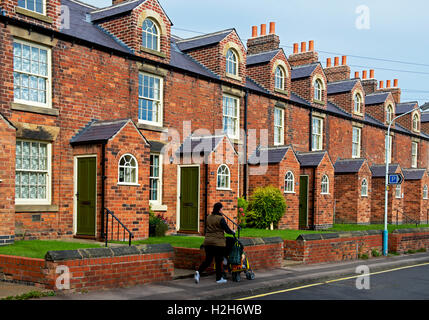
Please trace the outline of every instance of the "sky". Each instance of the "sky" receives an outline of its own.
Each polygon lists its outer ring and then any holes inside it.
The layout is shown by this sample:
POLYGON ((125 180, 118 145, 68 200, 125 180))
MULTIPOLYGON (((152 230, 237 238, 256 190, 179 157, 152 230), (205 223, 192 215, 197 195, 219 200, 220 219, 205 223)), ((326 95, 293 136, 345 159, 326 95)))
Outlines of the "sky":
MULTIPOLYGON (((351 68, 353 78, 355 71, 375 69, 375 79, 384 81, 398 79, 402 92, 402 102, 417 101, 421 104, 429 101, 429 21, 428 17, 429 1, 423 0, 365 0, 328 0, 322 1, 306 0, 158 0, 173 23, 172 33, 183 38, 187 38, 231 28, 235 28, 244 45, 251 36, 251 26, 258 26, 258 33, 261 24, 267 24, 267 32, 271 21, 276 22, 276 33, 280 38, 281 44, 287 56, 292 53, 293 43, 307 42, 313 39, 323 67, 326 63, 326 58, 347 55, 347 63, 351 68)), ((111 0, 82 0, 97 7, 111 6, 111 0)))

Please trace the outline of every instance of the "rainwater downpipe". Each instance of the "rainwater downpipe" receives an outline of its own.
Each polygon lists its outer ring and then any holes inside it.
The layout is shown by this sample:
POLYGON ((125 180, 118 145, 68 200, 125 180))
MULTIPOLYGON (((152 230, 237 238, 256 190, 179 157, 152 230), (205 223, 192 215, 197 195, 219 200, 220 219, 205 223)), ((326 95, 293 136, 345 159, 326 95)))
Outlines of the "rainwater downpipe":
POLYGON ((243 196, 247 201, 248 174, 248 158, 247 154, 248 140, 248 89, 246 89, 244 99, 244 131, 245 135, 244 140, 244 157, 243 178, 243 196))
POLYGON ((208 183, 209 185, 208 178, 208 156, 206 156, 205 159, 205 166, 204 164, 205 170, 205 177, 204 181, 205 189, 205 208, 204 225, 204 235, 206 235, 207 226, 208 208, 208 183))
POLYGON ((101 166, 102 170, 101 177, 102 181, 101 186, 101 225, 102 229, 101 233, 103 240, 106 236, 105 231, 105 226, 104 228, 105 222, 105 217, 104 213, 105 209, 105 182, 106 178, 105 173, 105 169, 106 157, 105 152, 106 142, 102 143, 101 166))

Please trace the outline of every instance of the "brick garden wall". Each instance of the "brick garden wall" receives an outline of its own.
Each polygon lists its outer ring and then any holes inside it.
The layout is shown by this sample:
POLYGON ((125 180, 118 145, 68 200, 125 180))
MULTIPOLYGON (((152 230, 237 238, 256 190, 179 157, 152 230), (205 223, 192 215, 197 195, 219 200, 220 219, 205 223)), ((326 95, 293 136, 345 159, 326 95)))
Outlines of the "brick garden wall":
POLYGON ((135 247, 100 248, 63 251, 49 251, 44 259, 35 259, 19 257, 4 256, 0 255, 0 280, 31 284, 53 290, 57 290, 56 282, 61 273, 56 274, 58 266, 65 266, 69 268, 70 274, 70 291, 75 292, 91 290, 99 290, 109 288, 126 287, 146 283, 172 280, 174 271, 173 260, 174 253, 172 247, 168 244, 160 244, 156 245, 146 245, 135 247))
POLYGON ((308 234, 299 236, 295 241, 288 240, 284 242, 285 254, 285 258, 301 262, 308 264, 339 261, 354 260, 358 259, 359 255, 366 254, 370 257, 373 249, 382 252, 382 236, 381 231, 375 230, 371 231, 359 232, 324 234, 308 234))
MULTIPOLYGON (((240 239, 240 240, 244 247, 244 251, 247 257, 252 270, 265 269, 269 269, 281 267, 284 256, 283 241, 279 238, 273 237, 275 238, 270 238, 240 239)), ((200 264, 205 260, 205 252, 203 249, 189 248, 180 248, 174 247, 175 254, 174 263, 175 268, 196 270, 200 264)), ((211 267, 213 270, 213 265, 211 267)))
POLYGON ((418 250, 424 248, 429 250, 429 228, 417 228, 415 229, 399 229, 394 231, 393 233, 389 234, 389 242, 388 246, 390 251, 394 252, 403 253, 409 250, 418 250))

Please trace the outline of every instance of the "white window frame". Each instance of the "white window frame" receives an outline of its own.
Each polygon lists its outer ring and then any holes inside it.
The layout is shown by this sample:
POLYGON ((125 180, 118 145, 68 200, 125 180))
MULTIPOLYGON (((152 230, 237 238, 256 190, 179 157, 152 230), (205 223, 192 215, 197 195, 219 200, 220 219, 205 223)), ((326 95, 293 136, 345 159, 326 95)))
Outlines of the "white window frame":
POLYGON ((417 132, 419 131, 419 118, 418 114, 415 113, 413 116, 412 123, 413 130, 417 132))
POLYGON ((400 199, 402 196, 402 189, 401 184, 397 184, 395 188, 395 197, 396 199, 400 199))
POLYGON ((423 190, 423 198, 424 200, 428 199, 428 185, 424 185, 423 190))
POLYGON ((157 178, 158 182, 157 199, 157 200, 149 200, 150 205, 162 205, 162 196, 163 176, 163 155, 159 153, 151 153, 150 155, 151 159, 154 156, 158 156, 158 162, 159 166, 158 170, 159 174, 158 177, 154 177, 150 175, 149 181, 150 179, 149 192, 150 192, 149 199, 150 199, 151 195, 151 180, 157 178))
MULTIPOLYGON (((390 135, 386 135, 385 139, 387 140, 387 145, 386 143, 387 149, 388 159, 388 163, 391 163, 392 159, 392 153, 393 137, 390 135)), ((386 150, 385 151, 386 153, 386 150)))
POLYGON ((149 73, 139 72, 139 80, 138 78, 139 86, 139 92, 140 90, 140 86, 142 87, 141 92, 142 90, 142 95, 139 94, 138 117, 138 122, 144 124, 152 125, 162 127, 163 123, 163 96, 164 80, 163 78, 149 73), (153 121, 145 120, 141 119, 140 114, 140 100, 146 100, 153 101, 157 106, 158 121, 153 121), (148 97, 144 97, 144 77, 147 76, 159 80, 159 100, 152 98, 148 97), (142 76, 142 83, 140 83, 140 76, 142 76))
MULTIPOLYGON (((18 43, 22 45, 28 46, 48 51, 47 52, 47 75, 43 76, 39 74, 32 73, 28 73, 23 71, 15 71, 15 63, 14 61, 13 73, 25 74, 29 76, 35 76, 39 78, 43 78, 46 79, 46 103, 42 103, 28 100, 20 99, 15 99, 15 91, 14 94, 14 102, 17 103, 31 106, 47 108, 52 108, 52 57, 52 53, 50 47, 26 41, 20 39, 14 38, 12 43, 18 43)), ((15 59, 14 51, 12 52, 13 58, 15 59)), ((12 49, 14 50, 14 45, 12 49)))
POLYGON ((368 182, 366 178, 365 177, 362 181, 361 186, 361 196, 363 197, 367 197, 368 195, 368 182))
POLYGON ((312 120, 312 151, 319 151, 323 149, 323 120, 322 118, 314 117, 313 115, 312 120), (317 121, 319 124, 319 132, 314 131, 316 127, 315 124, 317 121), (315 139, 316 139, 316 143, 315 144, 315 139))
POLYGON ((317 78, 314 82, 314 100, 318 101, 322 101, 323 97, 323 85, 321 80, 317 78))
POLYGON ((321 194, 329 194, 329 178, 326 174, 322 176, 321 183, 321 194), (323 190, 326 189, 326 191, 323 190))
POLYGON ((274 145, 283 145, 284 143, 284 109, 275 107, 274 110, 274 135, 273 133, 274 139, 274 145), (279 115, 281 119, 276 119, 279 115), (277 139, 279 140, 276 140, 276 134, 278 134, 277 139), (275 120, 280 120, 280 123, 279 121, 275 120))
POLYGON ((393 117, 393 109, 392 105, 388 105, 386 109, 386 121, 389 125, 390 121, 392 121, 393 117))
POLYGON ((275 88, 277 89, 284 90, 285 86, 285 75, 286 73, 281 66, 277 66, 276 70, 275 71, 275 88), (280 84, 280 86, 277 85, 280 84))
POLYGON ((219 190, 231 190, 230 186, 231 184, 231 173, 229 168, 226 164, 222 164, 218 167, 217 171, 216 180, 216 189, 219 190), (225 186, 220 186, 219 183, 219 175, 227 177, 227 185, 225 186), (219 173, 219 170, 221 170, 221 168, 226 168, 227 172, 227 174, 223 173, 219 173))
MULTIPOLYGON (((24 139, 17 139, 16 142, 20 142, 41 143, 47 145, 47 170, 40 171, 38 170, 20 170, 16 169, 16 172, 46 172, 46 199, 19 199, 15 197, 15 205, 51 205, 52 189, 52 144, 45 141, 41 141, 24 139)), ((15 156, 16 158, 16 153, 15 156)))
POLYGON ((357 127, 353 127, 352 138, 352 158, 360 158, 361 152, 361 128, 357 127), (357 137, 357 141, 356 139, 357 137))
POLYGON ((354 97, 354 113, 358 114, 362 114, 362 97, 360 93, 356 93, 354 97))
POLYGON ((239 60, 238 56, 234 50, 230 48, 231 49, 228 49, 225 57, 226 59, 226 65, 225 70, 227 75, 239 76, 238 75, 238 66, 239 60), (233 70, 230 69, 230 65, 232 64, 233 68, 233 70), (231 57, 235 57, 235 62, 234 59, 231 59, 231 57))
POLYGON ((412 142, 411 155, 411 167, 413 168, 417 168, 418 158, 418 143, 416 142, 412 142))
MULTIPOLYGON (((18 0, 17 7, 22 8, 29 11, 34 12, 38 14, 45 15, 46 17, 46 0, 42 0, 43 3, 42 8, 42 13, 38 12, 37 10, 33 10, 29 9, 27 4, 28 2, 28 0, 24 0, 25 4, 25 6, 24 7, 19 5, 20 1, 19 2, 18 0)), ((34 5, 36 2, 37 1, 34 1, 34 5)))
POLYGON ((288 171, 285 176, 284 187, 284 193, 295 193, 294 188, 295 181, 293 172, 292 171, 288 171))
POLYGON ((160 29, 155 21, 149 18, 146 18, 143 22, 141 26, 142 28, 142 47, 146 48, 147 49, 160 52, 160 47, 161 43, 160 40, 161 32, 160 34, 160 29), (156 49, 153 48, 153 44, 152 47, 152 48, 147 47, 147 43, 146 42, 146 47, 143 43, 143 38, 146 37, 151 36, 152 38, 156 37, 156 49), (143 24, 144 24, 146 20, 150 21, 153 25, 156 31, 156 34, 152 32, 148 32, 147 30, 143 29, 143 24))
POLYGON ((138 179, 138 162, 136 158, 136 157, 131 154, 128 153, 121 156, 118 162, 118 185, 133 186, 139 186, 138 179), (125 156, 130 156, 135 162, 136 166, 134 167, 130 166, 131 169, 135 169, 135 182, 121 182, 120 179, 120 174, 122 168, 124 171, 124 179, 125 177, 125 169, 129 167, 125 166, 121 166, 121 162, 124 157, 127 157, 125 156))
POLYGON ((222 99, 222 112, 223 116, 222 119, 222 124, 223 132, 228 135, 229 138, 234 139, 239 139, 240 131, 240 99, 234 96, 223 94, 222 99), (232 116, 228 114, 225 114, 225 99, 231 99, 236 102, 235 103, 235 108, 236 106, 235 112, 235 116, 232 116), (225 118, 230 119, 232 119, 235 124, 235 132, 232 134, 230 134, 228 128, 225 127, 225 118))

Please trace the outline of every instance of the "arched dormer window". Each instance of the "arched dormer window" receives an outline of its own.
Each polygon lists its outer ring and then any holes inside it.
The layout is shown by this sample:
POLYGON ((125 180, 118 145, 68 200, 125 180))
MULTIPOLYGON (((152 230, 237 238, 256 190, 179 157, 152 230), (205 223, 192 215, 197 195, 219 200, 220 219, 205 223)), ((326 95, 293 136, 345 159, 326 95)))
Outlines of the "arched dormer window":
POLYGON ((236 53, 231 49, 229 49, 226 54, 226 73, 232 75, 237 76, 238 74, 238 58, 236 53))
POLYGON ((362 98, 360 94, 361 93, 356 93, 354 97, 354 113, 358 113, 361 114, 362 112, 362 98))
POLYGON ((321 194, 329 194, 329 179, 327 175, 325 175, 322 177, 321 186, 321 194))
POLYGON ((361 196, 365 197, 368 196, 368 184, 367 179, 363 179, 362 181, 361 188, 361 196))
POLYGON ((389 123, 392 121, 393 117, 393 107, 390 105, 389 104, 386 110, 386 122, 389 123))
POLYGON ((275 88, 277 89, 284 90, 285 86, 285 73, 282 67, 278 66, 275 71, 275 88))
POLYGON ((160 33, 158 28, 154 22, 150 19, 145 19, 142 26, 142 46, 145 48, 156 51, 160 51, 160 33))
POLYGON ((294 176, 292 172, 290 171, 288 171, 285 176, 285 180, 284 193, 293 193, 294 191, 294 176))
POLYGON ((413 119, 413 121, 412 126, 414 131, 419 131, 419 118, 418 114, 414 114, 413 119))
POLYGON ((228 167, 229 166, 222 164, 224 165, 220 165, 217 171, 217 189, 230 189, 230 171, 228 167))
POLYGON ((119 170, 118 177, 118 183, 121 184, 137 184, 138 180, 138 164, 136 158, 130 154, 125 154, 120 158, 118 172, 119 170))
POLYGON ((314 82, 314 100, 322 101, 323 99, 322 100, 323 94, 322 96, 323 90, 323 85, 320 79, 316 79, 314 82))

